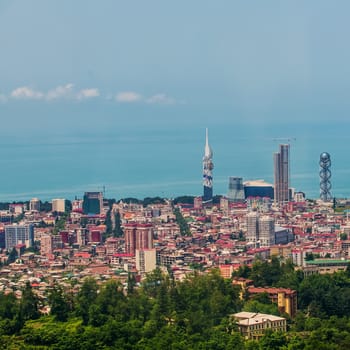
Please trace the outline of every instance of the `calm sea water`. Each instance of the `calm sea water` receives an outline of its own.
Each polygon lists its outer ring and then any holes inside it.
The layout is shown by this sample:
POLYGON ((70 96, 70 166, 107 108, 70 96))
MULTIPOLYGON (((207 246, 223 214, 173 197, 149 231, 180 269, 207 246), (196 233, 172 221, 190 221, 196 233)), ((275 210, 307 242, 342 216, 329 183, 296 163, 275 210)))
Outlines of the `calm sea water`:
POLYGON ((278 144, 287 142, 286 138, 291 138, 291 185, 297 190, 304 191, 309 198, 317 198, 319 194, 319 154, 324 151, 330 152, 332 162, 332 194, 338 197, 350 197, 350 154, 348 146, 350 140, 347 124, 335 125, 291 124, 223 124, 217 125, 213 122, 209 125, 189 124, 183 125, 172 124, 150 125, 144 124, 141 128, 128 125, 111 127, 89 132, 72 131, 40 134, 32 133, 1 139, 0 201, 25 200, 35 197, 45 200, 60 197, 72 199, 76 196, 81 198, 85 191, 100 191, 105 185, 106 197, 111 198, 158 196, 173 197, 185 194, 194 195, 202 195, 202 158, 204 150, 205 127, 209 126, 209 138, 214 154, 214 193, 219 194, 227 194, 229 176, 241 176, 245 180, 260 179, 273 183, 273 170, 272 153, 278 150, 278 144))

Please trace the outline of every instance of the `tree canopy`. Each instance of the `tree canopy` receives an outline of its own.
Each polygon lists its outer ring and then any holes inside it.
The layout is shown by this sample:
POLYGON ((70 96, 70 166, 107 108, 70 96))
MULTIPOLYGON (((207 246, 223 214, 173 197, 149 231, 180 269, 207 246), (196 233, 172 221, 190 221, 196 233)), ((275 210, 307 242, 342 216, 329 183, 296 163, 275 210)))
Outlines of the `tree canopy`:
POLYGON ((232 322, 230 315, 241 310, 269 313, 278 313, 276 306, 263 294, 242 301, 239 297, 240 290, 227 279, 223 279, 217 269, 205 274, 197 272, 189 275, 182 281, 175 281, 172 275, 165 274, 158 269, 148 274, 139 287, 135 288, 133 276, 129 275, 130 289, 113 279, 101 284, 90 278, 85 279, 79 291, 76 295, 58 285, 54 285, 48 291, 46 301, 38 297, 28 282, 22 290, 22 297, 17 299, 14 294, 4 294, 0 292, 0 343, 4 349, 153 349, 281 349, 285 350, 310 349, 350 349, 350 277, 348 272, 341 272, 330 275, 301 276, 290 263, 272 259, 269 263, 258 260, 251 267, 243 267, 235 273, 250 278, 256 283, 288 287, 295 286, 298 292, 299 311, 294 319, 289 321, 289 333, 266 332, 259 341, 243 339, 232 322), (46 302, 49 307, 50 315, 43 315, 38 311, 46 302))

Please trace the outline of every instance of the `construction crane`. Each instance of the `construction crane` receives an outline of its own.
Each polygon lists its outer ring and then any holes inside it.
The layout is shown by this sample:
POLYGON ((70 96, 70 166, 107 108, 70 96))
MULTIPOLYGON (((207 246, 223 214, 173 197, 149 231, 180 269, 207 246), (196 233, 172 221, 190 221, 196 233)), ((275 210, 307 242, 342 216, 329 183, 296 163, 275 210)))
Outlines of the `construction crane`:
POLYGON ((294 137, 281 137, 277 138, 273 138, 273 141, 276 142, 288 142, 288 143, 292 141, 296 141, 296 138, 294 137))

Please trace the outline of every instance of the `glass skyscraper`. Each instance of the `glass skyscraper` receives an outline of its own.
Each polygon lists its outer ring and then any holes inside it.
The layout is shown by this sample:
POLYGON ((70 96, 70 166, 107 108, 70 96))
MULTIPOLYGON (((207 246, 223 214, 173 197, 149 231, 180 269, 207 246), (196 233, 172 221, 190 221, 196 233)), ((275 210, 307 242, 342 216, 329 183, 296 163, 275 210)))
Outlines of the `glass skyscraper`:
POLYGON ((282 204, 289 201, 289 177, 290 179, 289 172, 290 172, 289 165, 289 152, 290 144, 280 144, 279 147, 279 152, 274 153, 274 198, 276 204, 282 204))

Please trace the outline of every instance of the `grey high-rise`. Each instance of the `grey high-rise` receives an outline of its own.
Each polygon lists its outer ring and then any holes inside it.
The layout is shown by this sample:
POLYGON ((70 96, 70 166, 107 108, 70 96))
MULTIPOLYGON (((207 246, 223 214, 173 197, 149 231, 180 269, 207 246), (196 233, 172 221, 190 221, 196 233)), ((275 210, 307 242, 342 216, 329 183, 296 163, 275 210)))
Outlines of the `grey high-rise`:
POLYGON ((289 174, 290 170, 289 163, 289 148, 290 148, 289 144, 280 144, 279 147, 279 152, 274 153, 274 199, 276 204, 281 204, 285 203, 289 201, 289 174))
POLYGON ((232 202, 244 202, 245 198, 243 182, 243 179, 240 177, 229 177, 229 182, 228 199, 232 202))
POLYGON ((86 214, 91 214, 95 215, 97 214, 101 214, 103 210, 103 193, 101 192, 85 192, 83 200, 83 213, 86 214))
POLYGON ((5 228, 5 245, 6 249, 10 251, 12 248, 19 244, 25 244, 26 248, 32 247, 34 244, 34 227, 32 224, 20 225, 15 224, 13 225, 6 225, 5 228))

